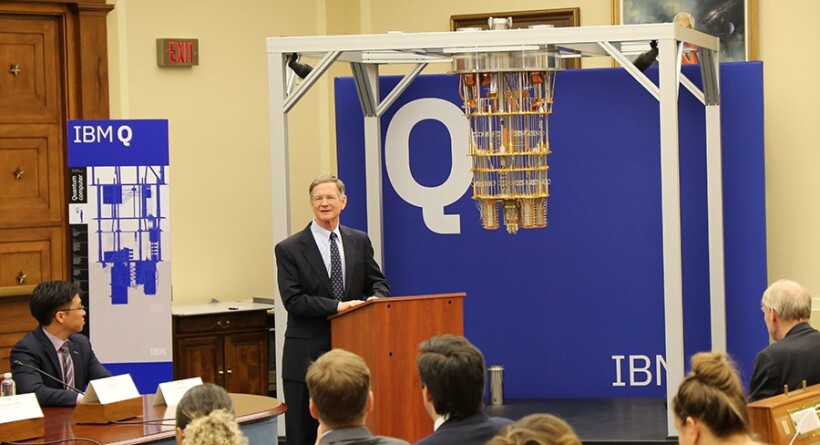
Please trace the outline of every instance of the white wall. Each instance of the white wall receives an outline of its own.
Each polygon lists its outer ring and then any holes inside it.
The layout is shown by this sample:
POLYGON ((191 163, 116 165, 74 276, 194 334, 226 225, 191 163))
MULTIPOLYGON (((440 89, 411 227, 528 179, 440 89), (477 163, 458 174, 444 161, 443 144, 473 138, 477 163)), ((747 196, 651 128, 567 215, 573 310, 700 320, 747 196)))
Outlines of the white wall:
POLYGON ((784 278, 796 279, 820 298, 820 231, 817 224, 820 219, 820 183, 817 178, 820 155, 814 132, 820 123, 820 84, 817 80, 817 74, 820 70, 820 60, 810 49, 812 43, 820 38, 820 28, 812 24, 820 14, 820 1, 783 0, 778 2, 760 1, 760 54, 764 64, 766 175, 769 282, 784 278))
MULTIPOLYGON (((210 0, 116 0, 115 9, 109 16, 109 34, 112 118, 165 118, 169 120, 170 134, 172 246, 171 250, 173 293, 175 303, 206 302, 212 298, 231 299, 274 295, 271 213, 265 37, 277 34, 315 34, 315 10, 310 2, 275 3, 268 0, 229 2, 210 0), (198 38, 200 47, 199 66, 191 68, 158 68, 156 62, 155 39, 171 37, 198 38)), ((294 163, 297 167, 308 159, 295 156, 294 163)), ((318 145, 319 134, 305 144, 318 145)), ((297 123, 306 119, 305 113, 294 118, 297 123)))
MULTIPOLYGON (((469 13, 580 7, 582 26, 611 24, 611 0, 522 0, 504 3, 491 0, 417 0, 409 3, 389 0, 310 0, 296 3, 276 0, 244 0, 238 3, 210 0, 116 0, 116 9, 109 17, 112 118, 169 118, 171 142, 173 244, 172 248, 174 296, 176 302, 200 302, 215 298, 239 298, 273 294, 273 272, 266 78, 264 37, 278 35, 299 35, 439 31, 449 30, 449 15, 469 13), (163 37, 191 37, 200 39, 200 66, 189 69, 159 69, 155 63, 154 39, 163 37)), ((820 2, 795 0, 759 1, 759 57, 764 60, 766 169, 769 281, 788 276, 820 294, 820 231, 816 229, 820 210, 820 186, 815 178, 820 158, 812 132, 820 121, 820 85, 815 78, 820 69, 820 59, 809 52, 820 33, 813 20, 820 15, 820 2)), ((312 177, 336 170, 331 80, 327 75, 290 114, 292 230, 300 230, 310 219, 306 187, 312 177)), ((347 67, 337 66, 332 75, 350 75, 347 67)), ((750 295, 750 304, 757 304, 760 295, 750 295)))

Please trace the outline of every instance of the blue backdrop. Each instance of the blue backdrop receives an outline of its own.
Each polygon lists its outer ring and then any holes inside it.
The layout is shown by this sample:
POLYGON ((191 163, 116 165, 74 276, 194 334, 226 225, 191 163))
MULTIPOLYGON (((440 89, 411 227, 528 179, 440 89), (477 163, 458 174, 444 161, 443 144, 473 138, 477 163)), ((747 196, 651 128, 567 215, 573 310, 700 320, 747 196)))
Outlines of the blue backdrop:
MULTIPOLYGON (((384 166, 384 269, 396 296, 465 291, 465 335, 483 351, 489 364, 505 365, 505 393, 508 398, 665 396, 664 333, 658 103, 624 71, 616 69, 568 70, 557 75, 554 113, 550 119, 552 153, 549 158, 551 180, 547 229, 521 231, 516 235, 482 229, 469 187, 443 211, 459 218, 457 234, 439 234, 427 227, 420 208, 399 197, 396 179, 384 166)), ((725 63, 721 67, 723 165, 728 349, 738 362, 747 383, 755 354, 767 344, 767 334, 759 309, 759 299, 767 284, 766 261, 763 137, 762 63, 725 63)), ((704 107, 686 90, 680 89, 680 123, 685 349, 686 355, 710 348, 710 333, 705 166, 704 107)), ((338 172, 348 187, 349 202, 342 223, 366 230, 363 126, 362 115, 352 78, 336 79, 338 172)), ((447 114, 448 104, 442 104, 431 118, 417 121, 405 142, 413 180, 425 187, 437 187, 452 180, 450 134, 456 128, 435 116, 447 114)), ((383 141, 397 111, 422 98, 440 98, 460 106, 456 76, 432 75, 419 77, 381 119, 383 141)), ((381 78, 382 97, 390 91, 400 77, 381 78)), ((698 67, 687 66, 684 72, 699 84, 698 67)), ((657 82, 657 69, 651 68, 647 74, 657 82)), ((403 149, 394 142, 384 150, 403 149)), ((466 146, 456 152, 467 154, 466 146)))

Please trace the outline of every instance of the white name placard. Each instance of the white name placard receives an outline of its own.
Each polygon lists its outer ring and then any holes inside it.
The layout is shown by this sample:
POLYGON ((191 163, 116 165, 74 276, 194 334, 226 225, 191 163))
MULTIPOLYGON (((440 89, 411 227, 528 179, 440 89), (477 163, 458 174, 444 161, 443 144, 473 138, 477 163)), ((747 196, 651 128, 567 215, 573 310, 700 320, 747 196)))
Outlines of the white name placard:
POLYGON ((155 405, 160 405, 164 404, 170 406, 177 405, 184 394, 191 388, 203 384, 202 380, 199 376, 194 378, 191 378, 161 383, 159 385, 153 403, 155 405))
POLYGON ((139 397, 141 397, 129 373, 112 377, 93 380, 89 383, 88 388, 82 400, 82 403, 89 403, 98 402, 103 405, 139 397))
POLYGON ((28 393, 12 396, 0 397, 0 424, 17 421, 44 417, 36 397, 34 393, 28 393))

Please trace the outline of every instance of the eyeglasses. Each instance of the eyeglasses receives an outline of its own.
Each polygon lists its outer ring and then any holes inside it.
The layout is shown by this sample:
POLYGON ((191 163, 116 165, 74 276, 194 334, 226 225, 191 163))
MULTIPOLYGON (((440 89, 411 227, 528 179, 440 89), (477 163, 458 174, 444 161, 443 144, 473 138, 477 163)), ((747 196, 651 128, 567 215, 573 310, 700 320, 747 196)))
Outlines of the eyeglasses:
POLYGON ((324 196, 315 196, 311 198, 312 202, 316 203, 320 203, 324 201, 326 201, 330 203, 334 203, 340 199, 341 198, 337 195, 328 195, 324 196))
POLYGON ((65 309, 61 309, 57 311, 63 312, 67 312, 79 310, 87 311, 87 309, 85 306, 81 305, 79 307, 75 308, 65 309))

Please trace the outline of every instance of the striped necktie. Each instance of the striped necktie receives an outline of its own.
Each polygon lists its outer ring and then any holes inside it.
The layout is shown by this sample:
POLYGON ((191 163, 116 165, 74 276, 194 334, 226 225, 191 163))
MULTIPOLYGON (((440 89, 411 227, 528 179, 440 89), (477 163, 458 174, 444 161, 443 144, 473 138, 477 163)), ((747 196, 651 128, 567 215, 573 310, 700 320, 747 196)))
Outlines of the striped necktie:
POLYGON ((74 371, 73 362, 70 351, 68 345, 68 340, 60 347, 62 358, 62 363, 63 379, 66 384, 68 389, 75 386, 74 377, 74 371))

